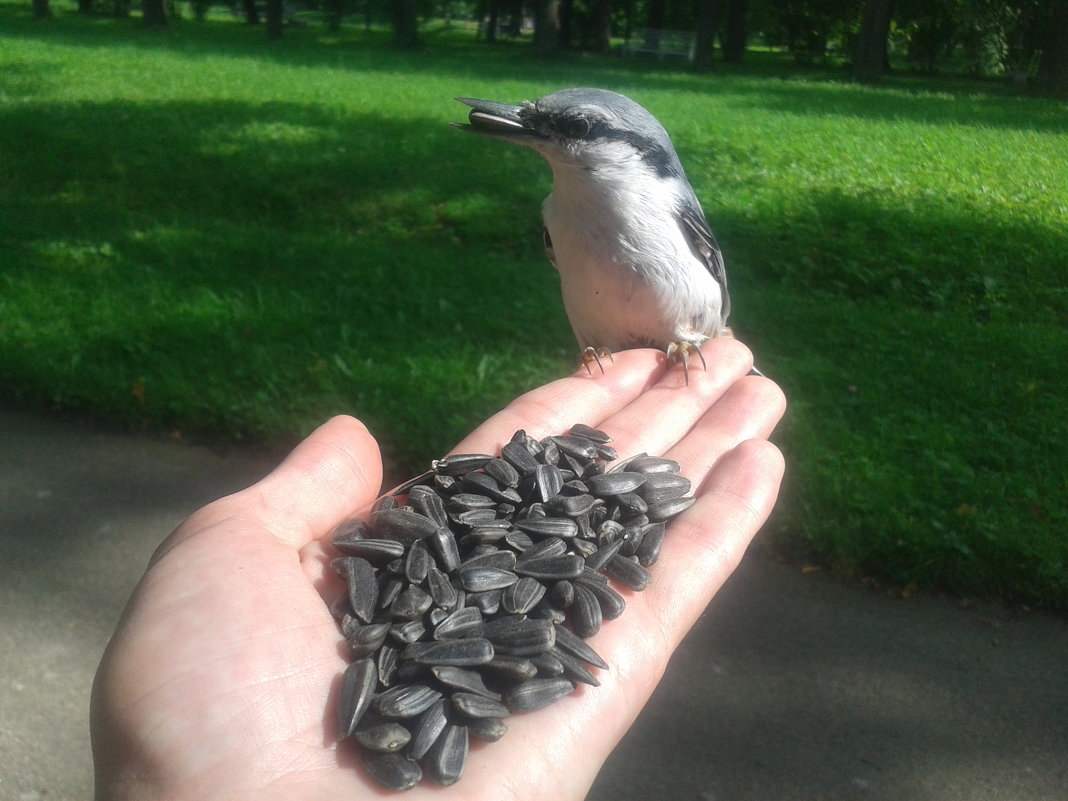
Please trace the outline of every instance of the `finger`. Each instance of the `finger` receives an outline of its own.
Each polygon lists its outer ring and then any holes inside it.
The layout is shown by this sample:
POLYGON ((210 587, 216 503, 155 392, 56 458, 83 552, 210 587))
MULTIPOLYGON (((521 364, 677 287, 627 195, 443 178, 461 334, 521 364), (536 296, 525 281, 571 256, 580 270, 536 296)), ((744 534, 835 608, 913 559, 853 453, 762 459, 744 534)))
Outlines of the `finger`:
POLYGON ((782 454, 773 444, 759 438, 741 442, 723 455, 712 469, 695 504, 671 524, 662 555, 656 566, 660 578, 646 591, 649 610, 663 628, 673 650, 738 564, 751 540, 770 515, 778 494, 785 466, 782 454))
POLYGON ((323 424, 297 446, 273 472, 251 487, 207 506, 187 521, 183 528, 192 531, 207 528, 222 518, 240 517, 266 530, 284 543, 298 549, 323 536, 341 521, 354 515, 373 501, 381 485, 382 474, 381 459, 377 443, 361 422, 349 416, 337 416, 323 424))
POLYGON ((637 349, 614 354, 615 361, 607 364, 603 374, 596 370, 590 376, 583 367, 571 375, 526 393, 489 419, 459 443, 452 452, 481 452, 494 453, 518 428, 539 439, 547 435, 564 433, 573 425, 580 422, 595 425, 606 416, 624 407, 656 382, 665 372, 663 353, 650 349, 637 349))
POLYGON ((703 482, 720 457, 745 440, 768 438, 786 410, 786 401, 781 389, 773 382, 763 377, 745 376, 731 385, 708 411, 702 416, 679 442, 665 451, 665 455, 681 464, 682 471, 697 487, 703 482))
POLYGON ((669 369, 645 392, 624 407, 602 419, 598 425, 613 437, 613 444, 622 459, 638 453, 664 454, 691 431, 693 427, 733 384, 748 373, 752 365, 752 355, 742 343, 732 339, 716 339, 704 344, 702 351, 708 365, 708 370, 692 369, 687 384, 680 369, 669 369))

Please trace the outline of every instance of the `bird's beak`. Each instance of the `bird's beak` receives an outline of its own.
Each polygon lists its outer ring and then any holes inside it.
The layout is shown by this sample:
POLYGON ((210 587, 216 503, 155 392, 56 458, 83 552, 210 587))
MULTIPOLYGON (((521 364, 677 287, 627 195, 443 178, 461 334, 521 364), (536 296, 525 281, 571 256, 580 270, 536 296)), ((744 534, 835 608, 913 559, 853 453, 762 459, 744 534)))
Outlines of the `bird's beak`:
POLYGON ((453 123, 454 127, 484 136, 512 141, 520 140, 525 137, 536 134, 523 120, 520 115, 523 106, 470 98, 455 98, 460 102, 471 107, 469 114, 469 125, 453 123))

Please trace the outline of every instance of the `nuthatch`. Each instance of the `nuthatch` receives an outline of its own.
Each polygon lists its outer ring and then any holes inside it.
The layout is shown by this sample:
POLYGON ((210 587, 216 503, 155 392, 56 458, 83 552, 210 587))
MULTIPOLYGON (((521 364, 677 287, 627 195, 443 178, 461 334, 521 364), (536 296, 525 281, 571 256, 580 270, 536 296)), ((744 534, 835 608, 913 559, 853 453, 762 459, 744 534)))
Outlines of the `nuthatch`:
POLYGON ((553 191, 543 202, 544 242, 550 260, 559 272, 565 309, 587 364, 611 352, 636 347, 658 347, 686 368, 690 352, 697 351, 705 339, 731 334, 726 324, 730 306, 722 254, 665 129, 645 108, 617 93, 599 89, 566 89, 517 105, 467 98, 457 99, 473 109, 463 130, 531 147, 545 158, 553 171, 553 191))

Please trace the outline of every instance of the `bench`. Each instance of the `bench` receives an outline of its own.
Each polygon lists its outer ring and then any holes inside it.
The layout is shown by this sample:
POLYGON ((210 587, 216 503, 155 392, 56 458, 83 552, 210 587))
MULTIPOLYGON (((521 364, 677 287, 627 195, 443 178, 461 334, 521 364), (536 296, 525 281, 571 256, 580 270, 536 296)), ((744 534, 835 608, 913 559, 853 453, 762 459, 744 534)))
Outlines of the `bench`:
POLYGON ((624 55, 650 55, 658 58, 669 57, 682 57, 693 62, 696 43, 696 34, 692 32, 682 31, 650 29, 636 29, 631 37, 623 46, 622 50, 624 55))

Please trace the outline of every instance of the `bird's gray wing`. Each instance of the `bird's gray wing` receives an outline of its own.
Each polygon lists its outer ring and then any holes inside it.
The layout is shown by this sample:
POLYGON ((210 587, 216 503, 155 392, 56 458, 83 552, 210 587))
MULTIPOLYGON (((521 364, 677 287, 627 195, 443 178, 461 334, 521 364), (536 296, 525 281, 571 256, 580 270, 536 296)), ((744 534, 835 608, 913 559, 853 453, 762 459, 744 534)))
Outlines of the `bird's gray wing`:
POLYGON ((720 287, 722 296, 722 317, 725 321, 729 314, 730 306, 725 267, 720 248, 695 197, 693 203, 680 208, 677 212, 680 227, 687 238, 694 253, 705 265, 720 287))

